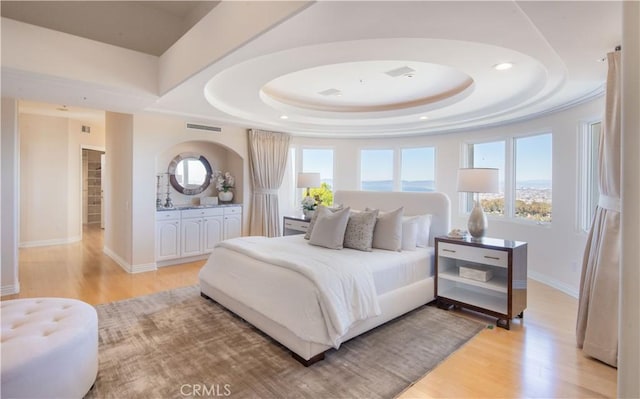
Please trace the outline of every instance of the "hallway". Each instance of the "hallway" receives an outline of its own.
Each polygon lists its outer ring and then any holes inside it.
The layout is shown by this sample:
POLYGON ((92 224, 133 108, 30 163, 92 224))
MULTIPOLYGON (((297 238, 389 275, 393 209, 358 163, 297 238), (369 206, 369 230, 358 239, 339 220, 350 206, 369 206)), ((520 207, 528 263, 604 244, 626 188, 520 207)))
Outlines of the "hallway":
POLYGON ((204 261, 166 267, 153 272, 134 274, 127 273, 116 263, 102 252, 103 244, 103 231, 98 224, 83 226, 83 240, 72 244, 41 247, 23 248, 19 250, 19 268, 20 294, 4 296, 2 300, 33 297, 65 297, 81 299, 95 305, 190 285, 197 283, 197 274, 204 261))

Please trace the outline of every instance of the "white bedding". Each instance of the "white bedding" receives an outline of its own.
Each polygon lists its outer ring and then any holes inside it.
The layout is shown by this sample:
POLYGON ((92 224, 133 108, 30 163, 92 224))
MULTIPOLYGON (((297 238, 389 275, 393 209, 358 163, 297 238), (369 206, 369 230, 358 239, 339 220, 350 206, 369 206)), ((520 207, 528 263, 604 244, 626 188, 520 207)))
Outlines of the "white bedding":
POLYGON ((338 346, 340 337, 345 334, 354 322, 376 316, 381 314, 372 273, 367 262, 352 251, 343 252, 312 246, 298 240, 254 236, 225 240, 216 246, 234 251, 264 262, 300 273, 314 283, 319 303, 332 344, 338 346))
POLYGON ((380 314, 376 296, 404 285, 431 276, 431 259, 432 249, 398 252, 379 250, 364 252, 350 249, 334 250, 312 246, 300 235, 275 238, 247 237, 225 241, 219 244, 201 271, 199 279, 205 282, 288 329, 301 339, 338 348, 349 328, 358 321, 380 314), (313 280, 320 281, 320 285, 328 285, 335 295, 322 295, 313 280), (319 265, 324 271, 319 274, 308 269, 310 264, 319 265), (342 283, 325 281, 335 274, 342 283), (268 244, 271 248, 265 252, 263 247, 268 244), (364 294, 364 298, 356 297, 355 293, 364 294), (337 303, 324 303, 338 298, 337 303), (339 292, 340 286, 348 288, 339 292), (358 305, 347 305, 344 301, 358 305), (275 267, 268 264, 280 265, 275 267))

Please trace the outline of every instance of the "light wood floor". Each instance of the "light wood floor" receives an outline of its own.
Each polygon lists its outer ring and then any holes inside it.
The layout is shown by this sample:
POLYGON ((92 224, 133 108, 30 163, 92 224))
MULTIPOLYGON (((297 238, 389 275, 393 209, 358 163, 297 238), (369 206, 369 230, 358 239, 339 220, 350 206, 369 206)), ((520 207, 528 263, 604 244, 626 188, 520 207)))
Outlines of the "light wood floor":
MULTIPOLYGON (((514 319, 510 332, 500 328, 485 329, 431 372, 404 392, 400 398, 502 398, 525 397, 551 398, 555 397, 578 398, 616 397, 616 369, 586 357, 575 346, 575 319, 577 304, 575 299, 545 285, 529 280, 528 305, 523 322, 514 319)), ((77 298, 92 304, 99 304, 134 297, 197 283, 197 274, 204 261, 162 268, 157 271, 130 275, 102 253, 102 232, 98 227, 85 228, 83 242, 70 245, 20 249, 20 294, 1 298, 4 299, 49 296, 77 298)), ((494 319, 457 309, 463 315, 493 325, 494 319)))

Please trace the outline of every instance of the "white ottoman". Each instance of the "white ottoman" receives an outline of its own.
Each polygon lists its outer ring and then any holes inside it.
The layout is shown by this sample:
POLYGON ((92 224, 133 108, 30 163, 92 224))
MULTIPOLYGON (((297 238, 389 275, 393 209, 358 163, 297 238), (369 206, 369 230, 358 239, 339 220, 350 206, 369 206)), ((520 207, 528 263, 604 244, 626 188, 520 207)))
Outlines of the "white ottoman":
POLYGON ((0 345, 1 359, 0 368, 1 392, 2 398, 81 398, 89 391, 96 379, 98 367, 98 323, 96 310, 91 305, 74 299, 54 298, 35 298, 0 301, 0 314, 1 320, 0 345))

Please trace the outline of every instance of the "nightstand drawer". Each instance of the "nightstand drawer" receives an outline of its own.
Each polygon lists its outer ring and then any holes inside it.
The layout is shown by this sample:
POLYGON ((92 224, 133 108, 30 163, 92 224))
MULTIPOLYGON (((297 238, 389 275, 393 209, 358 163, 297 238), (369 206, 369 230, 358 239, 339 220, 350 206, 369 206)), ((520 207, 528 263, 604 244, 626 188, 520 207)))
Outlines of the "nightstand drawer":
POLYGON ((483 248, 466 245, 459 245, 448 243, 440 242, 438 246, 438 256, 454 258, 467 261, 490 265, 501 267, 508 267, 508 252, 504 251, 483 248))
POLYGON ((306 232, 308 228, 310 222, 294 220, 289 219, 285 219, 284 224, 285 229, 298 230, 296 231, 306 232))

